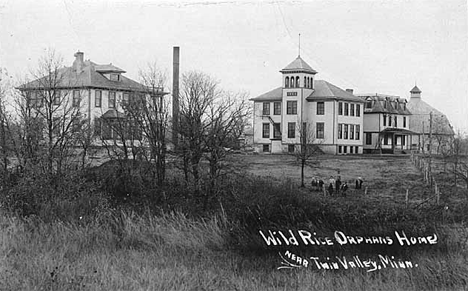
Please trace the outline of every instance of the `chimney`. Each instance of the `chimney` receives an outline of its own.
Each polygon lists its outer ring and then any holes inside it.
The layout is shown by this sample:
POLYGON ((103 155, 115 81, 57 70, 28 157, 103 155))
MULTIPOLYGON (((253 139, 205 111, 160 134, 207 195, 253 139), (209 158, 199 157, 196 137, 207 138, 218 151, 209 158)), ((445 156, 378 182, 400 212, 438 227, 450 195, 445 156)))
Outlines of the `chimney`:
POLYGON ((173 97, 172 104, 173 107, 172 114, 173 129, 172 138, 175 151, 177 149, 178 141, 179 106, 179 47, 173 47, 173 88, 172 93, 173 97))
POLYGON ((75 56, 75 60, 73 63, 73 67, 77 73, 80 73, 84 64, 84 53, 79 51, 78 51, 73 55, 75 56))
POLYGON ((346 93, 347 92, 351 94, 353 94, 353 89, 346 89, 346 93))

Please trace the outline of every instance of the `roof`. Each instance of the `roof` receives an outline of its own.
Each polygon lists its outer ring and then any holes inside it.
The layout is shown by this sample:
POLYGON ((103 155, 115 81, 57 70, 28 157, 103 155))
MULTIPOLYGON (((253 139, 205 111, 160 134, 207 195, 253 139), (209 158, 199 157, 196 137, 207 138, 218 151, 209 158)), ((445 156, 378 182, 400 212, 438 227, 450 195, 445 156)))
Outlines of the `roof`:
POLYGON ((314 74, 318 73, 312 68, 311 68, 299 55, 297 58, 283 69, 279 72, 285 73, 290 72, 306 72, 314 74))
MULTIPOLYGON (((308 101, 335 100, 340 100, 356 102, 362 103, 366 102, 361 99, 362 98, 357 97, 350 93, 326 81, 322 80, 314 80, 314 89, 312 93, 305 99, 308 101)), ((283 87, 278 87, 259 96, 249 100, 258 102, 265 101, 282 101, 283 91, 283 87)))
POLYGON ((106 119, 115 118, 124 118, 126 117, 125 114, 114 109, 109 109, 100 117, 106 119))
POLYGON ((364 113, 383 113, 394 114, 407 115, 411 115, 410 111, 406 105, 407 104, 407 100, 398 96, 377 93, 373 94, 355 94, 367 102, 370 101, 373 103, 371 108, 364 107, 364 113))
MULTIPOLYGON (((54 84, 53 88, 74 88, 89 87, 105 89, 128 91, 147 91, 147 88, 143 85, 133 80, 122 75, 120 77, 120 81, 111 81, 102 74, 105 71, 97 71, 100 70, 114 70, 111 72, 125 72, 117 67, 110 65, 98 65, 88 60, 83 62, 81 70, 77 71, 74 67, 65 67, 57 70, 57 84, 54 84)), ((50 87, 50 82, 46 81, 48 76, 44 76, 35 80, 22 85, 17 88, 21 90, 28 90, 41 89, 50 87)))
POLYGON ((350 101, 355 102, 364 103, 365 101, 349 92, 346 91, 326 81, 322 80, 314 80, 314 91, 305 99, 308 101, 316 101, 325 99, 350 101))
POLYGON ((416 85, 412 88, 414 89, 411 89, 410 93, 421 93, 422 92, 416 85))
POLYGON ((429 105, 420 98, 411 98, 408 104, 408 108, 412 113, 410 120, 410 128, 414 131, 418 133, 423 133, 430 134, 430 114, 432 111, 432 133, 438 135, 454 135, 454 131, 447 117, 443 113, 429 105))
POLYGON ((283 87, 279 87, 277 88, 272 90, 261 95, 257 97, 249 99, 252 101, 282 101, 283 89, 283 87))
POLYGON ((417 133, 414 132, 406 129, 396 128, 386 128, 382 130, 381 133, 401 133, 408 134, 412 135, 417 133))
POLYGON ((95 70, 98 72, 113 72, 124 73, 127 72, 117 67, 112 65, 112 64, 104 65, 95 65, 95 70))

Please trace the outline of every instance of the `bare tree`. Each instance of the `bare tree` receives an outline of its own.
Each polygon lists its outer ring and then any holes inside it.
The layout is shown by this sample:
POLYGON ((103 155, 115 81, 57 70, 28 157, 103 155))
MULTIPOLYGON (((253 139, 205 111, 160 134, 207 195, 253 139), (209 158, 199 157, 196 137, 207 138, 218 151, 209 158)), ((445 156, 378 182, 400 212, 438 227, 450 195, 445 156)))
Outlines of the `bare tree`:
POLYGON ((44 161, 44 170, 50 174, 56 173, 60 174, 68 164, 69 158, 73 155, 72 146, 83 122, 80 113, 81 90, 71 89, 77 87, 75 72, 64 69, 62 65, 62 58, 56 55, 53 50, 49 50, 39 61, 38 67, 32 74, 34 80, 19 86, 20 93, 16 101, 17 108, 20 118, 20 126, 23 130, 19 134, 22 146, 22 151, 27 160, 35 162, 44 161))
POLYGON ((214 189, 223 169, 223 163, 229 150, 238 144, 238 139, 243 132, 250 111, 246 99, 246 95, 241 93, 235 94, 221 90, 218 82, 206 74, 198 72, 190 72, 183 75, 180 102, 180 112, 179 133, 180 137, 179 152, 183 160, 185 177, 188 182, 190 174, 196 194, 200 193, 201 167, 201 159, 206 159, 209 165, 208 169, 209 187, 205 193, 204 201, 205 207, 214 194, 214 189))
POLYGON ((301 187, 305 187, 305 175, 304 171, 306 166, 316 166, 318 156, 323 153, 319 147, 321 140, 317 138, 316 134, 313 127, 309 125, 305 122, 298 122, 296 127, 299 134, 299 143, 294 145, 294 150, 293 154, 299 162, 301 167, 301 187))

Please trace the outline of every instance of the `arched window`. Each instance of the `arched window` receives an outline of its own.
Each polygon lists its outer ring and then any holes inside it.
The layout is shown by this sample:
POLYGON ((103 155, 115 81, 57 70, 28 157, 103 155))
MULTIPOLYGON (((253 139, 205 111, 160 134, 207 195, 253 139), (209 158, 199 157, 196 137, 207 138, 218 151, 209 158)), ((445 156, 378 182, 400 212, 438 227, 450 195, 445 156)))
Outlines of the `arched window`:
POLYGON ((307 81, 307 88, 310 88, 310 79, 308 76, 307 81))
POLYGON ((293 88, 295 87, 295 78, 296 77, 292 76, 290 78, 290 87, 293 88))
POLYGON ((307 77, 304 76, 304 85, 303 85, 306 89, 307 85, 307 77))
POLYGON ((314 84, 313 85, 314 80, 313 82, 313 78, 314 77, 310 78, 310 88, 312 89, 315 87, 313 86, 314 84))
POLYGON ((296 78, 296 87, 299 88, 300 86, 300 80, 298 75, 296 78))
POLYGON ((285 80, 285 87, 288 88, 289 86, 289 77, 286 77, 285 80))

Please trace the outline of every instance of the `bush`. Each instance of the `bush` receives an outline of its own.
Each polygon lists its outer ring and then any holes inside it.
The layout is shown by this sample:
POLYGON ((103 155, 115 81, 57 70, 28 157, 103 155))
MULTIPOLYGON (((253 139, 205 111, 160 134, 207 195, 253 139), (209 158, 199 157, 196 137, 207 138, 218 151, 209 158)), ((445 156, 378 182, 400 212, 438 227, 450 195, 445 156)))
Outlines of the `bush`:
POLYGON ((59 177, 33 176, 24 177, 20 178, 16 184, 4 190, 0 198, 1 204, 3 208, 22 217, 33 216, 37 216, 45 221, 50 221, 59 220, 66 221, 91 219, 105 211, 109 208, 109 201, 106 194, 98 190, 95 184, 84 180, 76 173, 69 173, 59 177))

